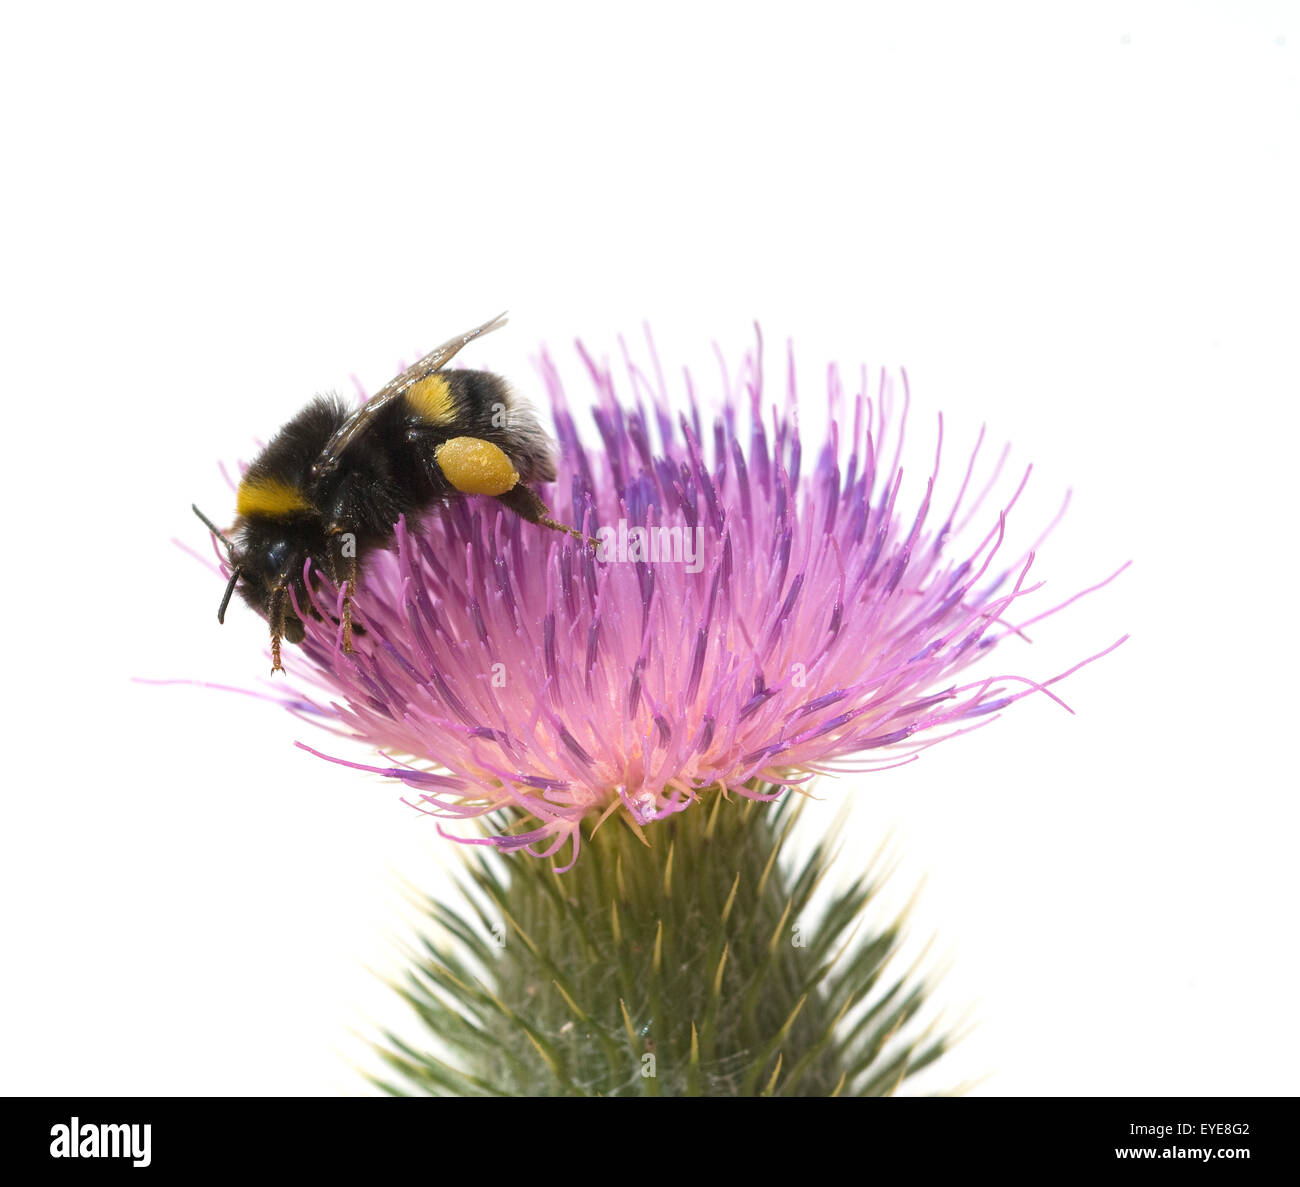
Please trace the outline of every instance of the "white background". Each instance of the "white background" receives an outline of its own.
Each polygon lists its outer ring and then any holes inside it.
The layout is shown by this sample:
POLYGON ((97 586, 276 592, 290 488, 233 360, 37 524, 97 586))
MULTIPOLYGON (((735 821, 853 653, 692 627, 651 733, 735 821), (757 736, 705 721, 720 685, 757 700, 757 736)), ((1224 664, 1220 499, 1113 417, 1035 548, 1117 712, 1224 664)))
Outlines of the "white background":
POLYGON ((204 542, 189 502, 227 519, 231 500, 215 463, 245 455, 316 390, 383 383, 401 360, 508 306, 513 321, 473 359, 534 385, 531 357, 548 341, 583 399, 571 339, 610 354, 648 318, 666 361, 713 380, 712 340, 735 358, 759 319, 773 345, 794 338, 806 391, 829 359, 908 368, 917 411, 913 444, 928 464, 934 412, 946 411, 953 459, 983 423, 1037 467, 1024 522, 1042 523, 1068 485, 1075 503, 1039 563, 1060 598, 1134 559, 1126 575, 1002 654, 1008 668, 1045 677, 1131 631, 1124 648, 1060 686, 1077 717, 1040 698, 902 770, 823 783, 814 827, 852 801, 851 867, 894 829, 900 901, 925 876, 914 929, 952 969, 937 999, 980 1024, 930 1087, 973 1081, 990 1094, 1293 1093, 1297 1050, 1294 541, 1300 187, 1296 8, 1284 4, 870 5, 496 4, 31 5, 7 10, 0 37, 3 161, 0 337, 7 396, 3 676, 7 702, 0 874, 4 966, 0 1090, 9 1093, 363 1093, 361 1033, 403 1017, 372 971, 394 969, 403 878, 437 893, 455 853, 384 781, 325 765, 291 746, 312 731, 251 697, 130 683, 133 675, 259 686, 265 627, 242 611, 215 626, 219 584, 168 541, 204 542))

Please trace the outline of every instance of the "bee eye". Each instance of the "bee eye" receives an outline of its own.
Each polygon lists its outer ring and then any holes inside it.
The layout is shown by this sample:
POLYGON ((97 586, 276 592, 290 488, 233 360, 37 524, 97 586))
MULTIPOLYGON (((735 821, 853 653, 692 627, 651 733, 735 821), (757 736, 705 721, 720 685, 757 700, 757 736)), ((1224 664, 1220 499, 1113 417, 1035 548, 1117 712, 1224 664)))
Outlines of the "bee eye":
POLYGON ((279 575, 282 571, 289 552, 289 546, 287 541, 279 541, 267 548, 263 558, 268 580, 279 575))
POLYGON ((499 496, 513 489, 519 481, 519 475, 508 457, 497 445, 479 438, 463 436, 452 438, 437 447, 435 451, 435 460, 453 487, 461 493, 499 496))

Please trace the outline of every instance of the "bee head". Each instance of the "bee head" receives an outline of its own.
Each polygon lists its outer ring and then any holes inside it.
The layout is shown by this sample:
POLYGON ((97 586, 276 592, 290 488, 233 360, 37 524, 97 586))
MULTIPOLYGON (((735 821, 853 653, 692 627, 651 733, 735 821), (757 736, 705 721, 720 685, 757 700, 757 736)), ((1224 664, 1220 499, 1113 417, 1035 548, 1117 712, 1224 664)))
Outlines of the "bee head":
POLYGON ((302 642, 306 629, 294 605, 305 613, 310 611, 311 603, 304 574, 308 560, 322 553, 324 541, 323 532, 318 526, 304 522, 264 524, 252 519, 246 522, 231 555, 231 563, 238 575, 238 590, 244 601, 268 620, 271 627, 273 652, 278 663, 278 641, 281 636, 293 643, 302 642))
MULTIPOLYGON (((340 530, 336 525, 326 526, 317 514, 299 514, 276 517, 241 515, 236 540, 231 540, 195 507, 195 513, 226 547, 232 572, 217 614, 220 623, 237 587, 243 600, 269 622, 274 672, 284 670, 280 661, 281 642, 302 643, 306 633, 301 612, 321 620, 309 588, 323 571, 338 581, 330 540, 340 530)), ((344 552, 342 574, 344 594, 342 619, 344 652, 352 652, 351 598, 357 579, 355 553, 344 552)))

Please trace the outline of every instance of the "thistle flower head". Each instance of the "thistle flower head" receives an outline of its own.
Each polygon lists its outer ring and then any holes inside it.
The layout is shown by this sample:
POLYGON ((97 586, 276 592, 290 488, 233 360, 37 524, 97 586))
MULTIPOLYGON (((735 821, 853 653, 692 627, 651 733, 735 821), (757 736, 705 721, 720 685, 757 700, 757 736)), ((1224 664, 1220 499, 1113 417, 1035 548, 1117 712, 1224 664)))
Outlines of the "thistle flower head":
POLYGON ((935 480, 943 459, 942 420, 932 473, 904 484, 900 461, 908 405, 905 377, 849 391, 836 368, 829 370, 830 438, 809 449, 797 430, 793 375, 777 406, 764 385, 760 342, 711 407, 686 390, 670 395, 656 361, 652 379, 629 362, 627 383, 582 352, 595 393, 590 425, 581 430, 550 357, 541 359, 559 443, 558 478, 549 498, 555 514, 600 541, 598 549, 524 522, 487 498, 462 499, 435 510, 423 523, 399 523, 395 549, 369 557, 356 601, 357 651, 345 655, 336 626, 312 619, 291 674, 318 689, 294 695, 291 707, 379 749, 383 762, 354 765, 405 784, 407 802, 442 819, 476 817, 508 807, 528 823, 499 836, 459 838, 541 856, 579 850, 581 822, 621 811, 637 829, 689 808, 707 787, 762 799, 830 769, 887 767, 912 760, 926 747, 986 723, 997 711, 1054 683, 1007 675, 984 661, 999 641, 1058 608, 1022 609, 1035 590, 1034 553, 1006 555, 1004 529, 1025 482, 992 500, 1002 466, 981 466, 980 441, 961 463, 960 493, 951 505, 935 506, 935 480))

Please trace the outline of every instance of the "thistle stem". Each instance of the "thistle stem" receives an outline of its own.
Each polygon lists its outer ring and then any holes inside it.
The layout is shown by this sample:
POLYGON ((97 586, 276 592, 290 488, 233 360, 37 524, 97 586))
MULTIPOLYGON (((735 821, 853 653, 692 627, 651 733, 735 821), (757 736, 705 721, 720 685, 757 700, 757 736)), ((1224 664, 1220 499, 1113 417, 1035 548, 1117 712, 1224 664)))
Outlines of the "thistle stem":
POLYGON ((780 857, 799 809, 788 798, 774 805, 711 793, 690 810, 650 824, 642 839, 616 815, 587 840, 575 868, 559 876, 546 861, 489 857, 472 866, 467 893, 476 904, 474 921, 432 902, 429 909, 453 938, 441 947, 431 945, 402 992, 453 1058, 421 1054, 392 1035, 382 1053, 406 1083, 381 1083, 388 1090, 444 1094, 709 1096, 883 1094, 942 1053, 944 1040, 908 1041, 899 1034, 922 1004, 923 986, 886 978, 886 966, 899 944, 900 919, 876 931, 856 927, 878 884, 868 872, 814 903, 831 858, 826 840, 794 871, 780 857), (481 982, 470 967, 484 965, 481 982))

